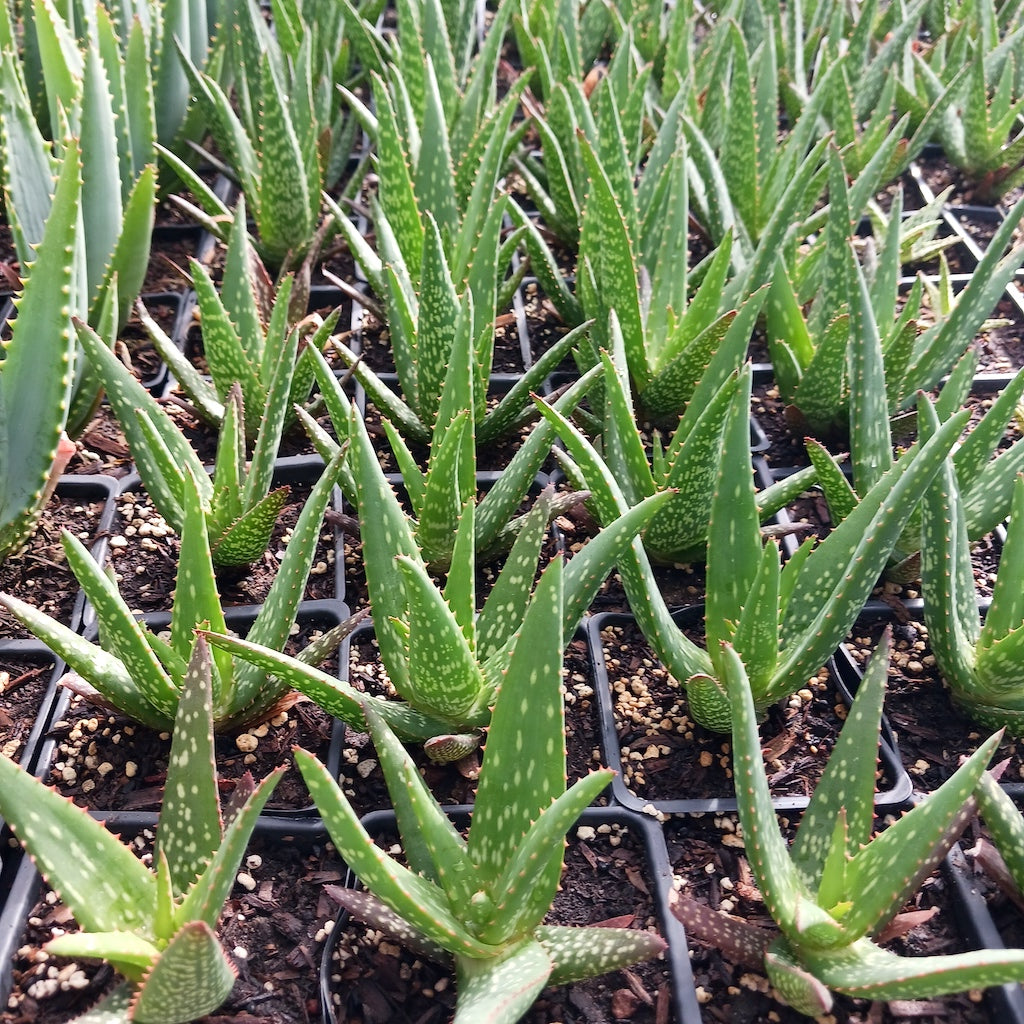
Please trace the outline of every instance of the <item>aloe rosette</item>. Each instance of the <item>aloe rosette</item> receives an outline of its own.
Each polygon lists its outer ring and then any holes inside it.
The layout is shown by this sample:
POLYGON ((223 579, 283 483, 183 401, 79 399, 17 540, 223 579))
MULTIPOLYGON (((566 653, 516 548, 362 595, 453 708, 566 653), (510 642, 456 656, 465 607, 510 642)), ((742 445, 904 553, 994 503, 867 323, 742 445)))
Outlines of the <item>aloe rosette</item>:
POLYGON ((1024 646, 1024 603, 1020 583, 1024 569, 1024 479, 1018 473, 1014 480, 1009 522, 990 605, 983 619, 979 611, 968 536, 966 503, 951 459, 932 483, 922 501, 922 536, 921 573, 925 623, 935 661, 955 703, 970 717, 989 727, 1005 727, 1015 735, 1024 734, 1024 646))
MULTIPOLYGON (((175 719, 183 680, 192 651, 196 627, 204 623, 222 633, 227 630, 212 561, 206 514, 196 481, 187 470, 182 495, 185 508, 169 640, 136 618, 114 583, 75 537, 65 530, 62 540, 66 556, 96 614, 100 629, 100 644, 94 644, 13 595, 0 594, 0 604, 66 662, 70 670, 61 683, 99 706, 113 708, 156 730, 168 730, 175 719)), ((294 625, 324 516, 343 456, 339 454, 325 469, 300 514, 274 580, 248 635, 256 642, 283 649, 294 625)), ((218 729, 234 728, 273 714, 272 709, 288 693, 288 684, 217 650, 213 657, 214 718, 218 729)), ((314 641, 302 655, 318 663, 334 649, 314 641)), ((348 622, 332 632, 339 643, 348 622)))
POLYGON ((279 768, 256 786, 248 775, 236 786, 230 810, 222 811, 215 766, 211 689, 212 661, 207 645, 199 639, 185 672, 174 727, 165 793, 158 824, 153 867, 146 866, 132 850, 87 813, 4 757, 0 757, 0 810, 48 883, 69 907, 82 930, 55 937, 43 949, 54 956, 105 960, 127 979, 81 1019, 116 1024, 182 1024, 215 1010, 230 994, 237 972, 216 935, 218 921, 256 821, 285 768, 279 768))
MULTIPOLYGON (((851 514, 818 545, 808 539, 783 566, 778 539, 763 540, 749 456, 749 409, 739 392, 728 409, 709 520, 706 615, 707 649, 699 647, 676 626, 654 580, 650 562, 639 538, 619 556, 617 567, 639 627, 671 675, 686 687, 691 714, 701 725, 720 732, 730 729, 730 712, 718 662, 720 641, 731 642, 747 660, 759 712, 805 684, 843 639, 870 594, 911 514, 921 490, 932 479, 968 418, 965 411, 949 419, 926 444, 912 447, 878 480, 851 514)), ((594 447, 556 410, 541 406, 542 414, 555 424, 571 458, 562 460, 573 485, 588 488, 599 522, 619 514, 629 505, 618 482, 594 447)))
POLYGON ((743 661, 729 644, 722 644, 721 668, 733 715, 733 759, 739 814, 751 870, 778 932, 770 931, 702 908, 676 894, 673 909, 694 936, 716 945, 743 962, 762 962, 778 995, 798 1011, 816 1017, 831 1010, 834 992, 870 999, 919 999, 1024 979, 1024 949, 997 949, 919 957, 901 957, 880 947, 871 939, 892 919, 956 841, 976 810, 974 792, 1000 737, 992 735, 950 779, 876 837, 872 837, 877 743, 890 647, 888 633, 871 660, 824 773, 803 816, 792 844, 788 846, 775 816, 761 751, 756 712, 743 661))
POLYGON ((405 867, 375 846, 336 782, 311 755, 299 749, 295 758, 337 849, 368 891, 341 890, 338 897, 354 916, 441 959, 454 960, 457 982, 456 1024, 483 1021, 512 1024, 526 1012, 544 986, 583 979, 657 955, 665 944, 655 933, 625 928, 575 928, 543 924, 561 877, 564 833, 608 783, 611 771, 594 771, 566 790, 564 716, 561 686, 563 623, 561 562, 557 559, 544 571, 497 693, 469 833, 463 838, 428 791, 412 759, 369 703, 365 712, 395 808, 410 867, 405 867))

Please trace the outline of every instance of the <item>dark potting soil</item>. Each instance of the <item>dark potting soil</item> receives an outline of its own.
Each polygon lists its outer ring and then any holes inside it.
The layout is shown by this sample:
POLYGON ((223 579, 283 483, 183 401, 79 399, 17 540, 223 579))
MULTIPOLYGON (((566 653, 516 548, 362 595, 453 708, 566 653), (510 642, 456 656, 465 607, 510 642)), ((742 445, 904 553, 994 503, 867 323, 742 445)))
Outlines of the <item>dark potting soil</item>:
POLYGON ((19 655, 6 653, 0 654, 0 753, 18 762, 24 753, 24 746, 36 723, 39 714, 44 712, 44 705, 55 666, 54 657, 47 655, 19 655))
MULTIPOLYGON (((360 923, 350 922, 339 937, 330 975, 331 995, 338 1024, 441 1024, 451 1018, 455 1002, 455 985, 451 970, 416 957, 399 945, 360 923)), ((624 917, 632 919, 618 924, 658 930, 644 866, 642 850, 627 830, 617 824, 571 830, 562 882, 547 921, 560 924, 587 925, 624 917)), ((670 1020, 667 964, 661 958, 591 980, 545 990, 523 1020, 527 1024, 604 1024, 624 1020, 639 1024, 667 1024, 670 1020)), ((380 845, 394 851, 395 836, 386 836, 380 845)))
MULTIPOLYGON (((324 883, 337 884, 344 873, 331 845, 303 845, 293 842, 255 838, 250 845, 233 891, 225 906, 218 934, 239 975, 225 1005, 196 1024, 309 1024, 320 1020, 317 978, 321 949, 337 909, 324 893, 324 883)), ((6 1024, 59 1024, 74 1019, 115 983, 112 970, 103 964, 46 957, 38 948, 55 935, 75 927, 69 910, 47 889, 29 915, 28 925, 14 963, 14 988, 0 1020, 6 1024)), ((152 833, 135 840, 137 854, 152 848, 152 833)))
MULTIPOLYGON (((956 770, 962 757, 970 755, 993 730, 973 723, 953 702, 937 671, 927 640, 927 631, 921 622, 909 617, 893 624, 893 652, 888 675, 885 711, 895 733, 901 758, 917 789, 933 791, 956 770)), ((846 647, 857 663, 863 665, 875 647, 885 624, 879 620, 856 625, 846 647)), ((993 757, 993 764, 1011 759, 1001 779, 1006 783, 1020 783, 1024 778, 1024 742, 1006 736, 993 757)))
MULTIPOLYGON (((78 592, 78 583, 67 562, 60 534, 65 528, 88 547, 96 540, 104 503, 100 500, 85 502, 76 497, 65 497, 57 492, 43 510, 31 541, 19 554, 9 556, 0 567, 0 590, 31 604, 66 625, 70 624, 74 605, 78 592)), ((4 610, 0 614, 0 638, 27 638, 32 635, 4 610)))
MULTIPOLYGON (((602 629, 602 651, 609 679, 622 760, 621 769, 627 788, 641 800, 683 800, 733 797, 730 737, 704 729, 691 720, 684 690, 664 669, 634 624, 629 622, 602 629)), ((796 693, 771 707, 761 728, 762 750, 766 758, 773 796, 809 797, 824 768, 847 709, 828 672, 823 670, 796 693)), ((894 781, 881 777, 878 788, 889 789, 894 781)))
MULTIPOLYGON (((118 512, 112 528, 111 564, 117 574, 119 590, 131 609, 144 612, 169 610, 177 571, 180 541, 160 515, 144 491, 130 490, 118 497, 118 512)), ((259 604, 264 600, 277 574, 287 541, 311 491, 311 485, 293 484, 286 504, 279 517, 267 549, 257 561, 246 567, 222 567, 217 569, 218 587, 224 606, 259 604)), ((334 564, 334 527, 326 522, 322 528, 303 596, 304 600, 335 599, 334 564)))

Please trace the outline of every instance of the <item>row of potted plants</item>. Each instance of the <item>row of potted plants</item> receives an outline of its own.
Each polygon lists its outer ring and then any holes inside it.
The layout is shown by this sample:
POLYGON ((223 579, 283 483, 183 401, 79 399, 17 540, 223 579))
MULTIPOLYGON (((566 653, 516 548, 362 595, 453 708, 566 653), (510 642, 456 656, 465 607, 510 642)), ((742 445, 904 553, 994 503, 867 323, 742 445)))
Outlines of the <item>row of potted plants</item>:
MULTIPOLYGON (((265 12, 250 2, 225 33, 212 6, 3 8, 4 203, 23 280, 0 377, 7 435, 4 550, 17 551, 77 450, 68 435, 87 428, 103 391, 144 490, 121 489, 154 511, 93 552, 69 532, 60 544, 85 598, 71 620, 58 622, 24 594, 0 594, 0 604, 59 657, 62 688, 171 742, 150 866, 27 774, 57 771, 77 786, 71 746, 35 743, 72 714, 66 696, 49 704, 18 768, 5 761, 0 811, 83 929, 50 941, 49 954, 106 959, 126 980, 82 1019, 187 1020, 215 1010, 231 991, 236 973, 216 929, 254 827, 327 838, 365 887, 335 893, 348 914, 456 967, 456 1020, 519 1020, 543 990, 659 954, 668 938, 675 994, 649 998, 651 1014, 700 1015, 682 930, 766 971, 779 996, 803 1014, 828 1012, 835 994, 890 1001, 1018 981, 1024 953, 992 949, 910 961, 873 942, 980 812, 1008 866, 1019 874, 1019 811, 985 771, 995 737, 930 793, 916 791, 890 749, 891 789, 873 794, 888 641, 870 663, 821 781, 793 801, 769 791, 756 723, 781 700, 801 702, 883 578, 919 585, 931 652, 958 705, 984 725, 1017 726, 1020 607, 1013 587, 1024 527, 1021 445, 1009 435, 1024 384, 1018 373, 979 419, 964 409, 978 368, 974 339, 1019 274, 1021 202, 1003 209, 968 275, 950 272, 947 192, 906 213, 899 178, 932 141, 966 174, 979 203, 1020 186, 1020 4, 987 1, 773 9, 754 0, 717 7, 557 3, 324 5, 279 2, 265 12), (613 781, 586 758, 567 789, 563 649, 583 623, 601 709, 616 701, 594 602, 614 566, 624 594, 617 625, 636 626, 686 709, 663 716, 676 734, 731 733, 732 796, 701 804, 686 792, 652 803, 627 755, 609 797, 638 834, 642 815, 736 809, 751 879, 779 932, 755 932, 676 895, 673 915, 595 931, 543 923, 563 870, 562 838, 613 781), (170 375, 142 383, 119 358, 116 340, 143 279, 158 188, 222 244, 188 261, 202 357, 140 307, 139 320, 170 375), (301 751, 294 760, 314 803, 303 824, 265 808, 279 772, 258 787, 243 773, 222 812, 215 782, 221 731, 242 751, 287 719, 299 693, 334 718, 329 766, 301 751), (758 345, 790 427, 811 434, 800 466, 753 481, 750 421, 758 345), (397 822, 402 861, 381 852, 358 820, 340 746, 368 732, 397 822), (348 639, 365 613, 340 572, 356 540, 381 669, 379 693, 351 678, 348 639), (127 546, 176 561, 173 602, 154 620, 127 598, 127 546), (548 342, 525 344, 522 373, 494 376, 496 337, 527 301, 555 325, 548 342), (277 539, 288 495, 281 438, 301 427, 319 471, 293 525, 277 539), (657 566, 707 565, 695 632, 674 613, 657 566), (423 779, 458 770, 478 775, 468 835, 452 823, 423 779), (992 598, 979 613, 970 547, 1010 516, 992 598), (784 510, 814 485, 833 524, 805 543, 784 510), (274 573, 256 608, 233 613, 222 595, 269 559, 274 573), (298 649, 309 577, 332 571, 337 585, 298 649), (312 284, 323 277, 339 290, 338 308, 321 312, 312 284), (788 849, 774 815, 804 809, 788 849), (915 806, 872 840, 874 814, 915 806), (495 475, 478 472, 501 441, 495 475), (192 95, 172 123, 170 98, 192 95)), ((649 861, 662 901, 678 886, 657 848, 649 861)), ((27 871, 12 854, 0 877, 22 892, 27 871)), ((618 758, 619 731, 605 720, 603 754, 618 758)))

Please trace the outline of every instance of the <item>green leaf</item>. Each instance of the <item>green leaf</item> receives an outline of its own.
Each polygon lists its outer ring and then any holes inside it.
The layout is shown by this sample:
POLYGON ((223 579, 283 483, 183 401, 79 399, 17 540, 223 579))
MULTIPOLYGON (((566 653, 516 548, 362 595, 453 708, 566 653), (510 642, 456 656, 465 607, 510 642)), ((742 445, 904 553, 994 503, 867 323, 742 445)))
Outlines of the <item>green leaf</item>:
POLYGON ((213 734, 211 659, 206 641, 199 637, 194 644, 191 660, 183 680, 174 727, 165 789, 157 835, 156 859, 165 856, 174 892, 179 895, 187 891, 209 862, 222 839, 220 804, 217 786, 213 734))
POLYGON ((92 932, 112 932, 130 930, 144 937, 151 935, 152 920, 156 905, 156 879, 131 851, 87 813, 14 764, 10 759, 0 756, 0 813, 29 852, 40 872, 68 906, 83 929, 92 932))
MULTIPOLYGON (((562 629, 562 564, 557 559, 549 565, 535 591, 512 655, 494 708, 468 841, 469 853, 484 885, 494 882, 510 860, 521 838, 541 810, 565 789, 564 712, 561 697, 561 666, 564 644, 562 629)), ((537 890, 547 890, 548 902, 553 897, 561 866, 561 855, 537 869, 534 879, 537 890)))
POLYGON ((140 1022, 153 1021, 162 1024, 184 1024, 213 1011, 227 998, 234 984, 236 975, 211 927, 196 920, 187 924, 175 935, 140 985, 133 1003, 132 1019, 140 1022))
POLYGON ((453 1024, 473 1024, 485 1020, 494 1024, 514 1024, 527 1012, 547 983, 552 969, 550 958, 542 945, 534 940, 526 940, 522 945, 504 956, 481 960, 457 957, 457 976, 458 996, 453 1024))

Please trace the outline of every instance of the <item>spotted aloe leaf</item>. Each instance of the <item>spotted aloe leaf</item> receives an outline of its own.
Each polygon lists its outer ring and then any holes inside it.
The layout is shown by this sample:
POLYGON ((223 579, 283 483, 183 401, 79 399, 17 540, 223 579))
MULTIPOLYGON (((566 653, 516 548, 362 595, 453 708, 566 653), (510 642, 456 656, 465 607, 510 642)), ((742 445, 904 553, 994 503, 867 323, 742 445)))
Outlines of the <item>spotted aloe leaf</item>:
POLYGON ((799 827, 792 849, 787 849, 773 809, 760 747, 756 710, 743 661, 727 643, 722 650, 723 681, 732 707, 734 760, 740 819, 748 844, 751 869, 780 935, 766 947, 737 932, 734 921, 723 919, 720 930, 714 916, 678 910, 701 941, 717 942, 719 930, 727 949, 738 944, 749 955, 762 948, 765 968, 780 997, 802 1012, 815 1017, 831 1009, 833 991, 866 998, 922 998, 1017 980, 1024 974, 1024 950, 991 950, 945 956, 904 958, 880 949, 870 938, 888 922, 955 841, 975 811, 974 793, 999 737, 993 736, 944 784, 876 838, 870 837, 877 740, 890 644, 888 637, 874 654, 821 782, 799 827))
POLYGON ((94 1019, 118 1013, 130 999, 128 1014, 113 1019, 178 1024, 215 1009, 230 992, 236 974, 214 931, 256 819, 284 770, 280 768, 252 790, 225 829, 222 825, 213 749, 212 662, 204 640, 196 643, 185 677, 174 728, 164 804, 157 829, 156 870, 152 870, 99 822, 5 758, 0 759, 0 812, 11 825, 46 878, 70 908, 84 931, 59 937, 46 947, 55 955, 98 956, 110 961, 129 981, 94 1019))
POLYGON ((485 1015, 496 1024, 518 1020, 560 964, 563 980, 586 977, 656 954, 664 945, 656 936, 619 929, 566 929, 540 926, 559 882, 564 832, 610 779, 610 772, 594 772, 566 791, 564 726, 560 682, 563 643, 561 562, 556 560, 543 574, 497 696, 469 836, 465 839, 453 828, 426 787, 413 762, 381 719, 368 709, 367 720, 377 746, 414 871, 399 865, 373 845, 337 784, 311 756, 300 750, 295 756, 335 844, 375 899, 348 901, 349 910, 400 937, 412 935, 418 946, 422 937, 454 954, 459 991, 455 1020, 469 1022, 485 1015), (388 913, 377 913, 378 899, 388 913))
MULTIPOLYGON (((925 617, 937 664, 957 704, 970 716, 987 725, 1007 728, 1018 735, 1024 727, 1024 696, 1020 684, 1020 668, 1024 654, 1024 602, 1014 581, 1024 569, 1024 477, 1016 476, 1007 535, 989 610, 982 624, 979 614, 964 507, 957 476, 951 459, 925 494, 922 504, 922 543, 921 574, 925 605, 925 617)), ((934 429, 936 417, 930 406, 922 405, 920 419, 924 432, 934 429)))
POLYGON ((51 495, 73 449, 63 433, 72 380, 75 347, 68 311, 52 297, 68 293, 71 286, 73 266, 68 256, 74 241, 81 187, 79 162, 69 155, 63 165, 46 229, 20 296, 16 301, 17 315, 3 349, 3 359, 0 365, 0 560, 18 548, 30 537, 43 507, 51 495))

